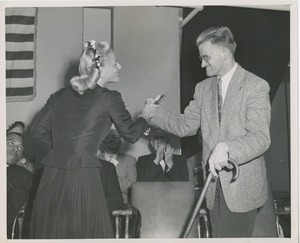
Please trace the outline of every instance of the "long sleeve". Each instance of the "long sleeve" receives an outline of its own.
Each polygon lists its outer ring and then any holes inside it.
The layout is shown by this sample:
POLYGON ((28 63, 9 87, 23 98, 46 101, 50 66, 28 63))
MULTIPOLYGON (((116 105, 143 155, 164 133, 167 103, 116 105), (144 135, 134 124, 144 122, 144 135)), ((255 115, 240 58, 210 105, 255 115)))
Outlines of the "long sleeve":
POLYGON ((147 182, 148 181, 159 181, 163 180, 161 179, 163 175, 163 170, 161 166, 159 165, 157 165, 153 162, 154 156, 150 155, 152 156, 147 155, 149 156, 142 156, 138 158, 137 165, 137 181, 147 182))
POLYGON ((171 169, 166 173, 166 176, 170 178, 170 181, 188 181, 188 177, 187 162, 185 156, 179 156, 174 155, 173 160, 173 165, 171 169))
POLYGON ((52 136, 51 132, 52 126, 52 114, 53 106, 57 100, 64 91, 64 89, 62 89, 51 95, 44 107, 41 110, 33 121, 31 126, 30 128, 30 132, 32 136, 36 142, 44 151, 48 153, 51 150, 52 146, 52 136))
POLYGON ((165 174, 161 166, 162 165, 156 165, 153 161, 155 156, 156 155, 152 154, 150 155, 142 156, 138 158, 137 167, 137 181, 145 181, 143 182, 150 181, 188 181, 188 173, 187 169, 186 160, 184 156, 174 155, 173 160, 173 165, 171 169, 167 172, 165 174))
POLYGON ((134 143, 138 140, 146 129, 147 127, 147 123, 144 119, 140 118, 139 118, 134 122, 130 114, 126 108, 123 100, 120 93, 116 91, 112 91, 111 94, 113 97, 109 105, 109 109, 110 115, 117 130, 123 139, 127 141, 127 142, 134 143))
POLYGON ((224 141, 229 148, 230 157, 235 159, 239 164, 243 164, 260 156, 268 149, 271 141, 269 127, 270 127, 271 111, 269 92, 270 88, 267 82, 260 79, 254 79, 245 89, 245 95, 246 103, 245 110, 246 118, 245 131, 246 131, 244 135, 231 139, 225 139, 224 141))
POLYGON ((30 172, 23 168, 16 165, 7 168, 7 224, 11 224, 19 211, 28 199, 30 189, 32 181, 32 175, 30 172))

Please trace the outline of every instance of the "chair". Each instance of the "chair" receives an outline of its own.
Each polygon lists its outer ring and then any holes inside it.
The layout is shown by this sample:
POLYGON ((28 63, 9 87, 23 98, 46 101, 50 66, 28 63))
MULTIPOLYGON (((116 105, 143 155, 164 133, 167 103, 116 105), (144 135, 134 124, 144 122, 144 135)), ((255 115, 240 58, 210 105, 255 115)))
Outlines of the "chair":
POLYGON ((14 220, 12 227, 11 234, 11 239, 23 239, 23 235, 25 222, 25 214, 26 202, 21 209, 19 211, 17 215, 14 220))
MULTIPOLYGON (((180 238, 185 228, 185 226, 193 209, 195 201, 195 191, 193 182, 136 182, 132 184, 132 196, 131 201, 133 206, 137 208, 141 213, 141 223, 140 238, 180 238)), ((189 238, 199 238, 197 226, 198 222, 195 222, 190 233, 189 238)))
POLYGON ((115 210, 112 213, 112 214, 115 221, 114 227, 115 225, 115 237, 116 239, 123 238, 127 239, 128 238, 139 238, 140 234, 141 220, 141 216, 139 210, 133 207, 130 206, 125 209, 115 210))

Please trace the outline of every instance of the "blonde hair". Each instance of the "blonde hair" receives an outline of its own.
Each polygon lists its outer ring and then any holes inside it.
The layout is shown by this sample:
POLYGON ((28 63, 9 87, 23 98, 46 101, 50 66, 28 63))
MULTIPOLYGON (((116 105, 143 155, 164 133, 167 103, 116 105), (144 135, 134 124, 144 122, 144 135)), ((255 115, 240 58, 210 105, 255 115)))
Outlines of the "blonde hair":
POLYGON ((83 50, 79 59, 79 72, 80 76, 76 76, 71 79, 70 83, 73 89, 77 91, 79 94, 83 94, 87 89, 94 89, 96 86, 98 81, 101 76, 101 72, 100 67, 103 67, 103 64, 107 59, 108 54, 112 51, 111 45, 106 42, 97 42, 93 40, 85 42, 83 50))

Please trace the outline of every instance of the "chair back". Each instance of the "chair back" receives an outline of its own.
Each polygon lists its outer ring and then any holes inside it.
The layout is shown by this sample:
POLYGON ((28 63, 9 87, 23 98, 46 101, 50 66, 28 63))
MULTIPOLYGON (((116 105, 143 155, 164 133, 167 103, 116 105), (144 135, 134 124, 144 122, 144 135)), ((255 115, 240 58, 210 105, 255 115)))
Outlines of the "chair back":
MULTIPOLYGON (((188 221, 189 217, 193 210, 195 202, 195 194, 194 183, 189 181, 184 182, 136 182, 132 184, 132 205, 140 211, 141 215, 141 221, 140 238, 180 238, 188 221)), ((195 222, 190 233, 189 238, 198 238, 197 227, 197 222, 195 222)))

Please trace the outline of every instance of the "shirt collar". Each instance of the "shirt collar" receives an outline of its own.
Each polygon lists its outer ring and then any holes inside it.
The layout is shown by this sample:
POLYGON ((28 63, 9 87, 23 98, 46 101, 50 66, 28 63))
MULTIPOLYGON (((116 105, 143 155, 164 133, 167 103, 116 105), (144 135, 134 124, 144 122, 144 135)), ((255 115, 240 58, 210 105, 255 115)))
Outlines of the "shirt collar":
POLYGON ((105 160, 109 161, 111 158, 116 159, 117 158, 117 154, 112 154, 104 153, 105 160))
POLYGON ((231 70, 228 72, 222 77, 221 77, 223 85, 224 84, 226 84, 224 83, 228 84, 232 78, 233 75, 237 67, 238 66, 236 62, 235 63, 231 70))

